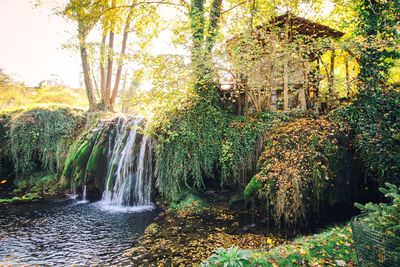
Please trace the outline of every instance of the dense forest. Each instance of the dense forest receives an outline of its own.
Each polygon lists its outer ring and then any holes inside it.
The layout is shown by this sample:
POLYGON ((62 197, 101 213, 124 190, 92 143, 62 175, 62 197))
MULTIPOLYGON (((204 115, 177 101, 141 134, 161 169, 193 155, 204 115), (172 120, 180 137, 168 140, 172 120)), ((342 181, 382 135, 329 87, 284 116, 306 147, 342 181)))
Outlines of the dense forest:
MULTIPOLYGON (((74 88, 48 81, 29 87, 16 80, 4 69, 0 69, 0 213, 0 265, 11 266, 359 266, 400 266, 400 2, 396 0, 159 0, 70 0, 63 4, 50 5, 55 15, 74 24, 74 37, 63 47, 79 55, 82 77, 82 88, 74 88)), ((35 9, 51 4, 37 1, 35 9)))

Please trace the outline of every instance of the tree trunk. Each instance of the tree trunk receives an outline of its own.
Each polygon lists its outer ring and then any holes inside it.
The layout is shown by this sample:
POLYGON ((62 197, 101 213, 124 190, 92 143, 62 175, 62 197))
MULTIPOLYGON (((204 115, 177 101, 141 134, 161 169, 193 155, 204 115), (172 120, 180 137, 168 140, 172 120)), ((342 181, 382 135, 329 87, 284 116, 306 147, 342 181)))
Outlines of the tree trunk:
POLYGON ((308 86, 308 82, 307 67, 305 63, 303 61, 303 68, 304 82, 302 87, 300 88, 299 93, 299 101, 301 106, 301 110, 304 111, 308 110, 307 109, 306 93, 306 89, 308 86))
POLYGON ((78 35, 80 50, 81 60, 83 73, 84 77, 85 89, 87 97, 89 104, 89 110, 92 111, 96 110, 97 106, 96 103, 96 99, 93 90, 93 86, 91 78, 91 70, 88 59, 88 54, 86 46, 86 38, 85 29, 82 21, 78 22, 78 35))
POLYGON ((116 74, 115 82, 112 93, 110 101, 110 105, 113 106, 117 97, 121 78, 122 72, 123 62, 123 58, 125 55, 128 37, 129 31, 130 26, 134 8, 131 8, 127 17, 125 25, 124 30, 122 45, 120 55, 120 57, 118 61, 118 66, 116 74))
POLYGON ((110 100, 111 86, 113 70, 113 61, 114 35, 114 29, 110 29, 109 40, 109 47, 107 65, 107 70, 106 83, 104 99, 103 99, 106 109, 110 109, 110 100))
POLYGON ((105 93, 105 54, 106 56, 105 50, 107 34, 105 31, 103 34, 100 53, 100 86, 101 98, 104 103, 105 93))
POLYGON ((346 97, 348 98, 350 95, 350 89, 351 91, 350 82, 349 65, 348 59, 346 56, 345 61, 345 65, 346 81, 346 97))
POLYGON ((88 62, 88 58, 87 51, 86 47, 85 47, 81 45, 80 51, 84 78, 86 93, 89 103, 89 110, 92 111, 96 110, 96 100, 93 91, 93 86, 92 81, 90 75, 91 72, 89 63, 88 62))

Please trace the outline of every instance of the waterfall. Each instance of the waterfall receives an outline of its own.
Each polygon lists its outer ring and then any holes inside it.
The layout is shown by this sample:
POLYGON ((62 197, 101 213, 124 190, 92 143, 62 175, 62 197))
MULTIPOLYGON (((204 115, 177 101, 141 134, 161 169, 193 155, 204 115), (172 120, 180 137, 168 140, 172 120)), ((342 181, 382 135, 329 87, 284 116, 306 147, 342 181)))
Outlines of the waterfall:
POLYGON ((87 201, 86 196, 86 191, 87 193, 86 186, 86 185, 83 186, 82 201, 87 201))
POLYGON ((134 117, 132 118, 119 118, 115 126, 115 134, 109 135, 108 163, 105 181, 105 188, 101 202, 103 206, 113 210, 124 209, 129 208, 135 210, 149 209, 153 207, 151 200, 152 176, 152 161, 151 140, 138 131, 142 130, 143 117, 134 117))

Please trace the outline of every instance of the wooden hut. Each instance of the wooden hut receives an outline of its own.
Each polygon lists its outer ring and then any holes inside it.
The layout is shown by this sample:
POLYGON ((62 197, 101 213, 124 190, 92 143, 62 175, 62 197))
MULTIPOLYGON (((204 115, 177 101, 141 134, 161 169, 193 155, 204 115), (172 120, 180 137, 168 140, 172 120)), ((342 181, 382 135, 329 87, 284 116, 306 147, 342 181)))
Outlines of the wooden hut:
POLYGON ((264 109, 279 110, 300 109, 304 111, 310 109, 318 109, 320 105, 319 98, 319 93, 321 66, 320 62, 321 55, 329 50, 331 55, 329 66, 326 70, 328 81, 329 94, 333 96, 333 89, 335 61, 335 43, 344 33, 318 23, 287 13, 272 19, 268 24, 256 27, 249 37, 238 36, 228 41, 228 48, 236 74, 234 79, 229 79, 230 87, 225 84, 224 88, 235 91, 235 111, 240 114, 247 110, 259 111, 264 109))

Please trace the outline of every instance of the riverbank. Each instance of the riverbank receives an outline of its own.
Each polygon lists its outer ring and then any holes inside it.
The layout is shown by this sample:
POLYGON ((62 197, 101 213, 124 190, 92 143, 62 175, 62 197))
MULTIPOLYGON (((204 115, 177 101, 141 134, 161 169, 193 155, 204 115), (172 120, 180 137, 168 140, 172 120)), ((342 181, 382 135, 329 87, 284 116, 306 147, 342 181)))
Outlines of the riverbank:
POLYGON ((185 209, 165 208, 146 229, 143 236, 135 241, 132 248, 126 252, 135 266, 197 266, 207 260, 217 248, 229 248, 234 247, 247 251, 251 251, 251 256, 256 258, 263 254, 266 264, 261 266, 277 266, 272 263, 286 262, 297 259, 299 264, 325 261, 334 264, 336 260, 344 260, 348 263, 354 263, 354 251, 352 243, 351 234, 346 226, 332 227, 318 235, 307 234, 303 236, 296 236, 268 224, 268 220, 257 212, 250 209, 235 210, 230 208, 227 202, 217 193, 209 193, 207 197, 207 202, 203 208, 190 207, 185 209), (329 249, 333 249, 338 257, 329 257, 329 249))

